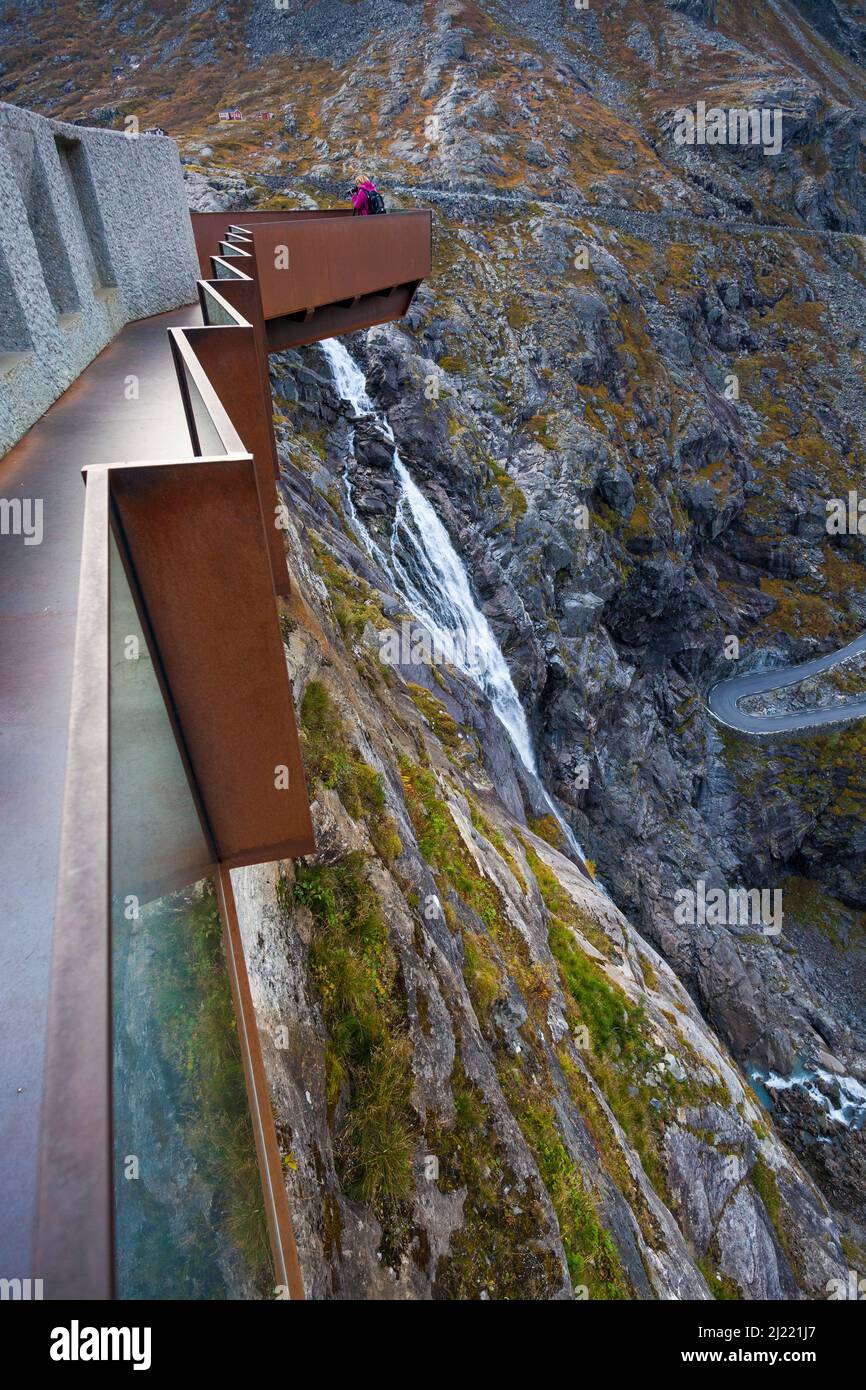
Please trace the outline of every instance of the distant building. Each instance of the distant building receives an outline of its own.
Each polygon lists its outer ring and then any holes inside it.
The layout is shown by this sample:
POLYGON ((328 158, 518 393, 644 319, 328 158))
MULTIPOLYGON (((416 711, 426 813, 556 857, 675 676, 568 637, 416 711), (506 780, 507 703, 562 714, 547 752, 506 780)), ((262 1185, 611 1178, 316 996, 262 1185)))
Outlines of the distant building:
POLYGON ((154 135, 167 136, 168 132, 160 126, 153 126, 145 129, 143 133, 146 135, 154 135))
POLYGON ((244 116, 240 109, 236 108, 229 108, 231 109, 220 110, 218 114, 219 120, 223 121, 240 120, 244 120, 244 116))

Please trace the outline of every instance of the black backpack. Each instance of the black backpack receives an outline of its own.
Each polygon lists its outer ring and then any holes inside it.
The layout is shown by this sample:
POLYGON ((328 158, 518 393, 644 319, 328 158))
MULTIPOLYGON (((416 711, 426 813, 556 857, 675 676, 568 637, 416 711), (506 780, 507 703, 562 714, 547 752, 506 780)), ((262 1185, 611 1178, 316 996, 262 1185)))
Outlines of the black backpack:
POLYGON ((368 210, 370 215, 387 213, 383 197, 377 190, 367 190, 367 198, 368 210))

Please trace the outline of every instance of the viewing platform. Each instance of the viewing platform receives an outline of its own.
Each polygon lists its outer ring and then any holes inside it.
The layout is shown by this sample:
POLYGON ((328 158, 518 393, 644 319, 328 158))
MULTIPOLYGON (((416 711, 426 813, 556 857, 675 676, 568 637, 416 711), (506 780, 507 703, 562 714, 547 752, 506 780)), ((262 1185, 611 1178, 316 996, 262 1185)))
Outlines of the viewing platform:
POLYGON ((430 274, 432 213, 428 210, 397 212, 381 216, 353 217, 351 210, 224 213, 192 214, 192 219, 202 274, 208 273, 208 264, 215 238, 230 255, 247 254, 259 286, 269 351, 280 351, 403 317, 420 282, 430 274), (237 234, 236 223, 242 223, 246 236, 237 234))
MULTIPOLYGON (((173 210, 157 299, 175 299, 168 313, 136 315, 148 299, 146 271, 116 262, 107 187, 129 156, 123 136, 56 126, 25 113, 24 136, 8 145, 15 158, 24 150, 26 180, 0 217, 0 297, 26 309, 10 263, 48 277, 48 242, 63 243, 78 318, 69 319, 44 278, 44 312, 36 329, 17 319, 15 351, 0 359, 0 420, 9 436, 41 406, 43 414, 0 461, 4 524, 0 553, 2 676, 0 761, 6 822, 0 1016, 4 1085, 0 1102, 0 1175, 6 1204, 1 1259, 7 1277, 42 1279, 44 1298, 301 1298, 304 1294, 233 894, 231 869, 309 854, 316 847, 276 601, 289 590, 268 366, 268 353, 400 316, 430 266, 429 212, 351 220, 340 214, 205 214, 190 221, 182 206, 173 210), (71 334, 60 397, 46 371, 54 332, 71 334), (108 320, 92 273, 114 282, 108 320), (13 255, 7 227, 18 213, 13 255)), ((161 184, 177 190, 172 143, 150 136, 152 187, 141 208, 143 245, 158 247, 169 213, 158 200, 161 184)), ((0 130, 0 184, 9 179, 0 130)))

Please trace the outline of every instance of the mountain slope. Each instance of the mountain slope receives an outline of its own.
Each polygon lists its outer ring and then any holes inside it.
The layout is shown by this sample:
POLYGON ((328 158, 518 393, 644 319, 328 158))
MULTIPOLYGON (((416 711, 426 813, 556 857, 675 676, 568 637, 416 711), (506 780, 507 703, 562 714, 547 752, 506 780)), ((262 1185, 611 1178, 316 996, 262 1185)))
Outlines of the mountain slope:
POLYGON ((264 1016, 285 1021, 293 1042, 270 1057, 308 1280, 321 1295, 568 1294, 569 1282, 597 1296, 825 1296, 828 1278, 863 1255, 866 922, 864 728, 758 743, 719 729, 705 711, 706 690, 731 672, 729 640, 738 639, 740 668, 782 666, 839 647, 866 627, 864 537, 827 533, 826 503, 860 486, 864 462, 864 15, 857 3, 700 0, 613 3, 586 11, 540 1, 404 4, 396 0, 236 5, 59 5, 8 3, 0 20, 3 97, 70 119, 162 124, 180 141, 195 206, 335 204, 357 168, 375 173, 391 204, 435 207, 434 271, 405 320, 350 344, 411 474, 444 521, 504 653, 528 718, 540 769, 617 907, 584 883, 486 701, 448 665, 382 666, 377 635, 406 611, 392 576, 361 541, 358 523, 387 551, 401 496, 382 428, 348 418, 319 348, 285 356, 273 368, 286 493, 300 521, 288 549, 303 597, 286 621, 288 651, 304 715, 322 851, 312 865, 247 875, 245 925, 264 1016), (699 102, 782 108, 783 149, 677 146, 673 113, 699 102), (677 895, 699 884, 783 891, 781 936, 733 922, 678 922, 677 895), (369 1162, 368 1109, 391 1156, 384 1179, 369 1162), (216 110, 235 103, 249 119, 220 125, 216 110), (440 1158, 440 1180, 423 1178, 425 1155, 440 1158))
MULTIPOLYGON (((821 1297, 846 1267, 839 1236, 816 1189, 778 1142, 762 1111, 669 968, 572 864, 504 807, 484 761, 520 762, 477 690, 452 668, 381 665, 379 638, 392 620, 378 590, 351 576, 370 565, 351 539, 336 486, 316 449, 295 433, 284 473, 294 520, 287 539, 298 589, 283 619, 290 668, 298 699, 319 846, 314 863, 237 874, 236 889, 285 1153, 305 1277, 313 1296, 598 1298, 821 1297)), ((324 383, 321 410, 340 410, 324 383)))

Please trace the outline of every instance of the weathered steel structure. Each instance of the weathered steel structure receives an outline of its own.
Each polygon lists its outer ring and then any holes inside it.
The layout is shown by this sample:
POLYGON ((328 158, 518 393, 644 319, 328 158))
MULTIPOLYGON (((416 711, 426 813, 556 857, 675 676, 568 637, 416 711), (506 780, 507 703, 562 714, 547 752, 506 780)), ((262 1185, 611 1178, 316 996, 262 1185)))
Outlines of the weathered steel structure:
POLYGON ((57 815, 59 850, 44 872, 56 896, 39 1157, 35 1249, 21 1275, 42 1278, 47 1298, 304 1296, 232 890, 231 868, 310 853, 315 843, 275 600, 291 588, 284 549, 267 354, 401 316, 430 267, 431 214, 416 212, 364 219, 326 213, 193 215, 200 270, 198 304, 129 324, 0 462, 0 490, 42 497, 49 517, 39 568, 4 535, 11 606, 0 617, 8 638, 4 721, 24 720, 29 700, 52 740, 55 764, 40 771, 26 745, 12 773, 8 810, 22 818, 57 815), (244 1136, 254 1145, 269 1246, 267 1274, 237 1235, 243 1224, 218 1195, 232 1189, 244 1136), (230 1046, 222 1072, 212 1065, 198 1032, 230 999, 230 1046), (30 592, 35 574, 40 585, 72 590, 52 629, 49 671, 42 592, 30 592), (220 1096, 237 1103, 226 1145, 220 1096), (219 1267, 219 1288, 208 1293, 209 1270, 219 1267), (228 1083, 242 1075, 241 1101, 228 1083))

